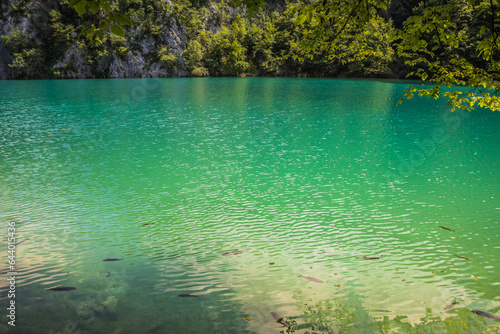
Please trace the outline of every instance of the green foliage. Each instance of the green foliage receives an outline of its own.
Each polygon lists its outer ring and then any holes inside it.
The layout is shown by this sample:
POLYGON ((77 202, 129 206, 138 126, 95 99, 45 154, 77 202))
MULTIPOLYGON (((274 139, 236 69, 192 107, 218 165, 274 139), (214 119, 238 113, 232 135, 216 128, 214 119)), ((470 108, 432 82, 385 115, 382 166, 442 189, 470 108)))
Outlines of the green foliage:
MULTIPOLYGON (((500 47, 498 27, 500 23, 500 8, 497 1, 451 0, 422 1, 412 12, 402 1, 378 0, 349 0, 341 2, 330 0, 312 0, 305 2, 296 2, 289 5, 285 14, 294 15, 296 25, 301 27, 302 37, 298 43, 299 47, 307 57, 323 57, 326 53, 331 60, 335 59, 343 65, 349 64, 348 69, 351 73, 366 76, 390 75, 389 65, 392 61, 392 52, 391 47, 397 49, 397 56, 405 61, 405 66, 410 68, 408 77, 431 81, 435 87, 427 89, 424 85, 409 87, 402 100, 413 97, 415 93, 433 98, 444 97, 449 99, 450 109, 460 108, 470 110, 477 105, 494 110, 500 110, 499 90, 500 76, 500 47), (398 17, 397 29, 394 30, 387 26, 380 30, 381 17, 387 18, 388 13, 401 13, 405 18, 398 17), (466 92, 455 89, 451 92, 443 87, 457 87, 462 85, 467 86, 471 89, 466 92), (372 38, 379 39, 388 53, 377 47, 372 38), (381 33, 377 34, 377 27, 381 33)), ((236 0, 235 4, 247 7, 251 15, 262 5, 254 0, 236 0)), ((305 61, 298 52, 293 58, 305 61)))
POLYGON ((209 76, 208 68, 204 67, 203 60, 205 57, 206 50, 205 49, 198 40, 191 40, 187 48, 183 54, 186 64, 187 69, 191 74, 192 76, 199 77, 204 77, 209 76))
MULTIPOLYGON (((462 15, 484 8, 486 4, 482 2, 477 7, 464 0, 456 0, 443 4, 425 8, 423 4, 417 9, 421 15, 411 17, 404 23, 404 29, 399 34, 398 55, 407 59, 405 63, 414 69, 407 77, 417 77, 424 81, 430 81, 434 86, 426 89, 424 85, 408 87, 404 99, 413 97, 416 92, 422 96, 436 98, 443 96, 449 99, 450 109, 460 108, 470 111, 476 105, 494 110, 500 110, 500 98, 497 91, 500 86, 499 67, 500 55, 497 43, 497 33, 482 25, 474 37, 476 45, 474 56, 463 52, 469 43, 471 30, 466 24, 456 25, 462 15), (457 86, 469 86, 469 91, 443 89, 443 87, 455 87, 457 86)), ((488 18, 493 26, 500 22, 498 14, 488 18)), ((491 3, 490 8, 493 15, 496 6, 491 3)))
POLYGON ((20 29, 13 29, 10 33, 10 35, 2 36, 2 39, 6 46, 6 47, 11 53, 13 57, 13 62, 9 65, 12 74, 14 78, 22 79, 41 78, 46 75, 45 56, 42 48, 33 41, 27 38, 20 29))
POLYGON ((224 27, 214 35, 210 43, 206 62, 209 73, 213 76, 243 76, 250 70, 250 65, 247 61, 246 50, 243 46, 240 41, 244 39, 246 35, 246 29, 244 20, 239 16, 231 25, 231 30, 225 27, 224 27))
POLYGON ((270 24, 267 28, 261 28, 255 24, 251 24, 247 31, 245 44, 249 58, 253 60, 252 68, 252 72, 257 72, 262 75, 276 75, 279 71, 280 63, 273 51, 272 48, 275 42, 274 34, 275 30, 270 24))
POLYGON ((10 66, 13 74, 16 78, 20 78, 24 79, 29 78, 40 78, 39 68, 43 66, 44 60, 43 54, 41 50, 37 48, 32 48, 30 49, 25 49, 21 50, 21 52, 13 54, 14 58, 13 62, 10 66))
POLYGON ((497 326, 489 326, 485 319, 473 313, 468 308, 459 308, 452 311, 447 317, 443 318, 435 314, 430 308, 426 308, 426 314, 416 323, 411 323, 406 315, 402 314, 393 317, 385 316, 381 318, 370 317, 366 311, 347 306, 347 302, 340 292, 331 300, 318 300, 313 302, 300 291, 295 291, 294 296, 299 306, 300 316, 284 316, 285 321, 290 325, 292 331, 305 330, 304 333, 359 333, 364 332, 385 334, 402 333, 408 334, 431 333, 451 333, 455 334, 478 333, 500 333, 497 326), (360 327, 353 327, 353 324, 360 327), (368 331, 368 327, 373 329, 368 331))
POLYGON ((259 12, 259 10, 265 6, 265 1, 263 0, 231 0, 232 4, 236 7, 246 6, 247 10, 247 14, 249 18, 253 17, 255 13, 259 12))
POLYGON ((127 45, 127 40, 125 37, 121 37, 116 35, 110 34, 106 40, 107 48, 108 49, 113 52, 119 57, 121 58, 125 58, 129 50, 128 46, 127 45))
POLYGON ((393 31, 391 22, 386 22, 381 18, 375 18, 368 23, 363 31, 357 35, 357 38, 350 43, 351 50, 356 50, 347 55, 350 62, 348 68, 351 73, 364 77, 392 77, 392 71, 390 67, 394 60, 395 53, 392 47, 392 35, 393 31))
POLYGON ((499 333, 498 327, 488 326, 486 321, 482 318, 472 313, 469 309, 463 308, 456 310, 456 314, 450 314, 450 316, 444 319, 438 316, 434 315, 430 308, 426 308, 426 315, 420 319, 419 323, 413 324, 409 323, 406 316, 400 315, 391 320, 386 316, 380 321, 376 321, 372 326, 377 328, 380 334, 401 333, 415 334, 420 333, 451 333, 455 334, 478 333, 499 333))
POLYGON ((97 38, 102 38, 104 34, 109 29, 115 34, 122 37, 125 36, 125 30, 122 26, 126 25, 130 26, 133 24, 131 20, 119 10, 112 0, 71 0, 68 4, 69 7, 73 7, 80 16, 82 16, 86 13, 90 13, 97 16, 99 19, 99 24, 86 24, 82 25, 82 34, 87 36, 90 40, 94 40, 97 38))
POLYGON ((160 61, 165 69, 170 73, 172 73, 174 69, 178 66, 179 62, 178 61, 178 56, 172 53, 171 52, 169 47, 166 46, 161 48, 158 54, 160 61))

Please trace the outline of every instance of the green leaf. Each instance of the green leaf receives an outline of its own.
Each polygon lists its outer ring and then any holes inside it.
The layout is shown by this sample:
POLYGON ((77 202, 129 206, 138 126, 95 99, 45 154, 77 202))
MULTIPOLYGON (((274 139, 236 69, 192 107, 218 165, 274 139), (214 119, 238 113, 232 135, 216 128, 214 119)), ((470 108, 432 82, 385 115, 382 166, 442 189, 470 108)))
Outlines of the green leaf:
POLYGON ((99 6, 95 3, 90 3, 88 7, 89 11, 93 13, 94 14, 96 14, 99 10, 99 6))
POLYGON ((81 30, 80 35, 90 35, 91 31, 92 31, 89 27, 85 26, 81 26, 81 30))
POLYGON ((122 26, 113 24, 111 27, 111 31, 115 34, 121 37, 124 37, 125 35, 125 30, 122 26))
POLYGON ((112 8, 110 4, 108 3, 104 3, 102 6, 105 12, 105 13, 109 13, 110 12, 112 8))
POLYGON ((83 0, 71 0, 68 4, 69 7, 73 7, 81 1, 83 0))
POLYGON ((105 32, 109 29, 110 25, 110 23, 104 20, 101 20, 100 23, 101 26, 103 31, 105 32))
POLYGON ((307 13, 307 18, 310 22, 311 21, 313 17, 313 13, 312 10, 309 10, 307 13))
POLYGON ((131 25, 133 24, 129 18, 120 13, 116 15, 116 20, 119 24, 124 25, 132 26, 131 25))
POLYGON ((81 16, 85 13, 88 4, 87 0, 82 0, 78 2, 74 7, 78 14, 81 16))
POLYGON ((290 5, 283 13, 284 14, 288 14, 296 12, 296 7, 294 5, 290 5))
POLYGON ((299 15, 296 20, 296 24, 298 25, 302 25, 304 23, 306 19, 306 15, 299 15))

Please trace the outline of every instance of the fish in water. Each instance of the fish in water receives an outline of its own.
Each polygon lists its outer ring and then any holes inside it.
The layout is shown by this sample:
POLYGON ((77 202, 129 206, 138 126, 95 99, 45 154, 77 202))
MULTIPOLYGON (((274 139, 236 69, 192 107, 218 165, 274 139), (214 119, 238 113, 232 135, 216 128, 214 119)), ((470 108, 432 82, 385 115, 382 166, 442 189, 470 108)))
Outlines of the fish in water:
POLYGON ((199 297, 197 295, 185 294, 181 294, 177 296, 181 297, 199 297))
POLYGON ((107 258, 102 261, 119 261, 124 259, 111 258, 107 258))
POLYGON ((371 260, 378 260, 381 258, 377 257, 368 257, 365 256, 361 257, 356 257, 356 259, 371 260))
POLYGON ((110 272, 106 272, 109 273, 105 276, 108 277, 111 275, 110 272))
POLYGON ((18 245, 19 245, 26 241, 31 240, 28 238, 26 239, 25 239, 15 244, 18 245))
POLYGON ((276 321, 281 323, 281 324, 287 328, 289 328, 289 326, 286 322, 281 316, 274 312, 270 312, 272 316, 276 321))
POLYGON ((450 310, 456 307, 457 303, 458 302, 454 301, 452 303, 444 308, 444 310, 450 310))
POLYGON ((496 320, 500 320, 500 317, 496 315, 492 314, 491 314, 487 312, 476 310, 474 310, 470 311, 480 316, 491 319, 496 320))
POLYGON ((467 260, 473 260, 470 258, 457 255, 455 255, 456 257, 461 258, 467 260))
POLYGON ((454 232, 455 232, 455 230, 442 226, 437 226, 443 229, 448 230, 454 232))
POLYGON ((308 277, 300 275, 299 277, 301 277, 310 281, 319 283, 323 283, 323 281, 312 277, 308 277))
POLYGON ((235 255, 241 253, 246 252, 246 250, 233 250, 235 251, 230 251, 223 254, 221 255, 226 256, 235 255))
POLYGON ((74 290, 77 288, 75 287, 57 287, 53 288, 50 288, 46 290, 59 291, 69 291, 74 290))

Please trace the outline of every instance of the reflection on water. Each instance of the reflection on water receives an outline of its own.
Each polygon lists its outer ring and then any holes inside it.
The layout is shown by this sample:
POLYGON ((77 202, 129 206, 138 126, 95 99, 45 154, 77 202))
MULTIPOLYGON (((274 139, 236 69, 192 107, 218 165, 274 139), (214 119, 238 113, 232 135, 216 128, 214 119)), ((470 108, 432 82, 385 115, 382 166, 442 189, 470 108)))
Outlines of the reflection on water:
MULTIPOLYGON (((498 199, 500 163, 499 115, 482 110, 450 113, 441 101, 416 99, 395 107, 405 85, 380 81, 272 79, 247 79, 109 80, 2 82, 0 100, 1 222, 17 222, 17 240, 30 239, 17 246, 17 325, 13 333, 276 333, 287 330, 269 312, 280 314, 297 333, 310 331, 364 333, 416 330, 459 333, 463 324, 476 331, 497 330, 499 324, 471 313, 471 308, 498 314, 500 307, 498 272, 500 264, 498 199), (58 286, 77 287, 72 291, 47 291, 58 286), (236 250, 247 251, 229 256, 221 254, 236 250), (197 298, 181 298, 179 294, 193 294, 197 298), (457 308, 443 310, 455 300, 457 308), (101 261, 113 257, 122 261, 101 261), (378 260, 355 259, 367 256, 378 260), (299 276, 316 278, 320 283, 299 276)), ((3 305, 8 303, 6 282, 0 284, 3 305)), ((6 249, 6 237, 0 243, 6 249)))

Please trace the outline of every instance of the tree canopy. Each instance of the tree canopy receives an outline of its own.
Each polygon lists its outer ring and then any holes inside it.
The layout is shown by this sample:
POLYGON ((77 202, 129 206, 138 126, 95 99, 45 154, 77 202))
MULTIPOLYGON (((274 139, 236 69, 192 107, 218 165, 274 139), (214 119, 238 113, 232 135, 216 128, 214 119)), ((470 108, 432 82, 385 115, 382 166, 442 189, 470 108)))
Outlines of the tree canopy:
MULTIPOLYGON (((448 98, 451 109, 459 108, 470 110, 476 105, 493 110, 500 110, 499 90, 500 70, 499 47, 500 9, 497 1, 491 0, 482 1, 476 0, 424 0, 413 8, 410 15, 401 25, 388 32, 389 41, 395 48, 398 56, 413 70, 406 77, 422 79, 422 84, 409 87, 401 101, 417 94, 434 98, 442 96, 448 98), (465 90, 456 88, 466 86, 465 90)), ((377 0, 313 0, 305 3, 298 2, 290 6, 287 11, 295 14, 295 24, 304 26, 304 37, 299 44, 308 55, 325 52, 345 63, 372 57, 380 52, 380 44, 373 42, 373 34, 367 35, 367 31, 380 28, 384 23, 384 17, 389 7, 402 5, 405 1, 377 0)), ((263 5, 262 1, 248 0, 234 0, 239 5, 248 6, 250 15, 263 5)))

